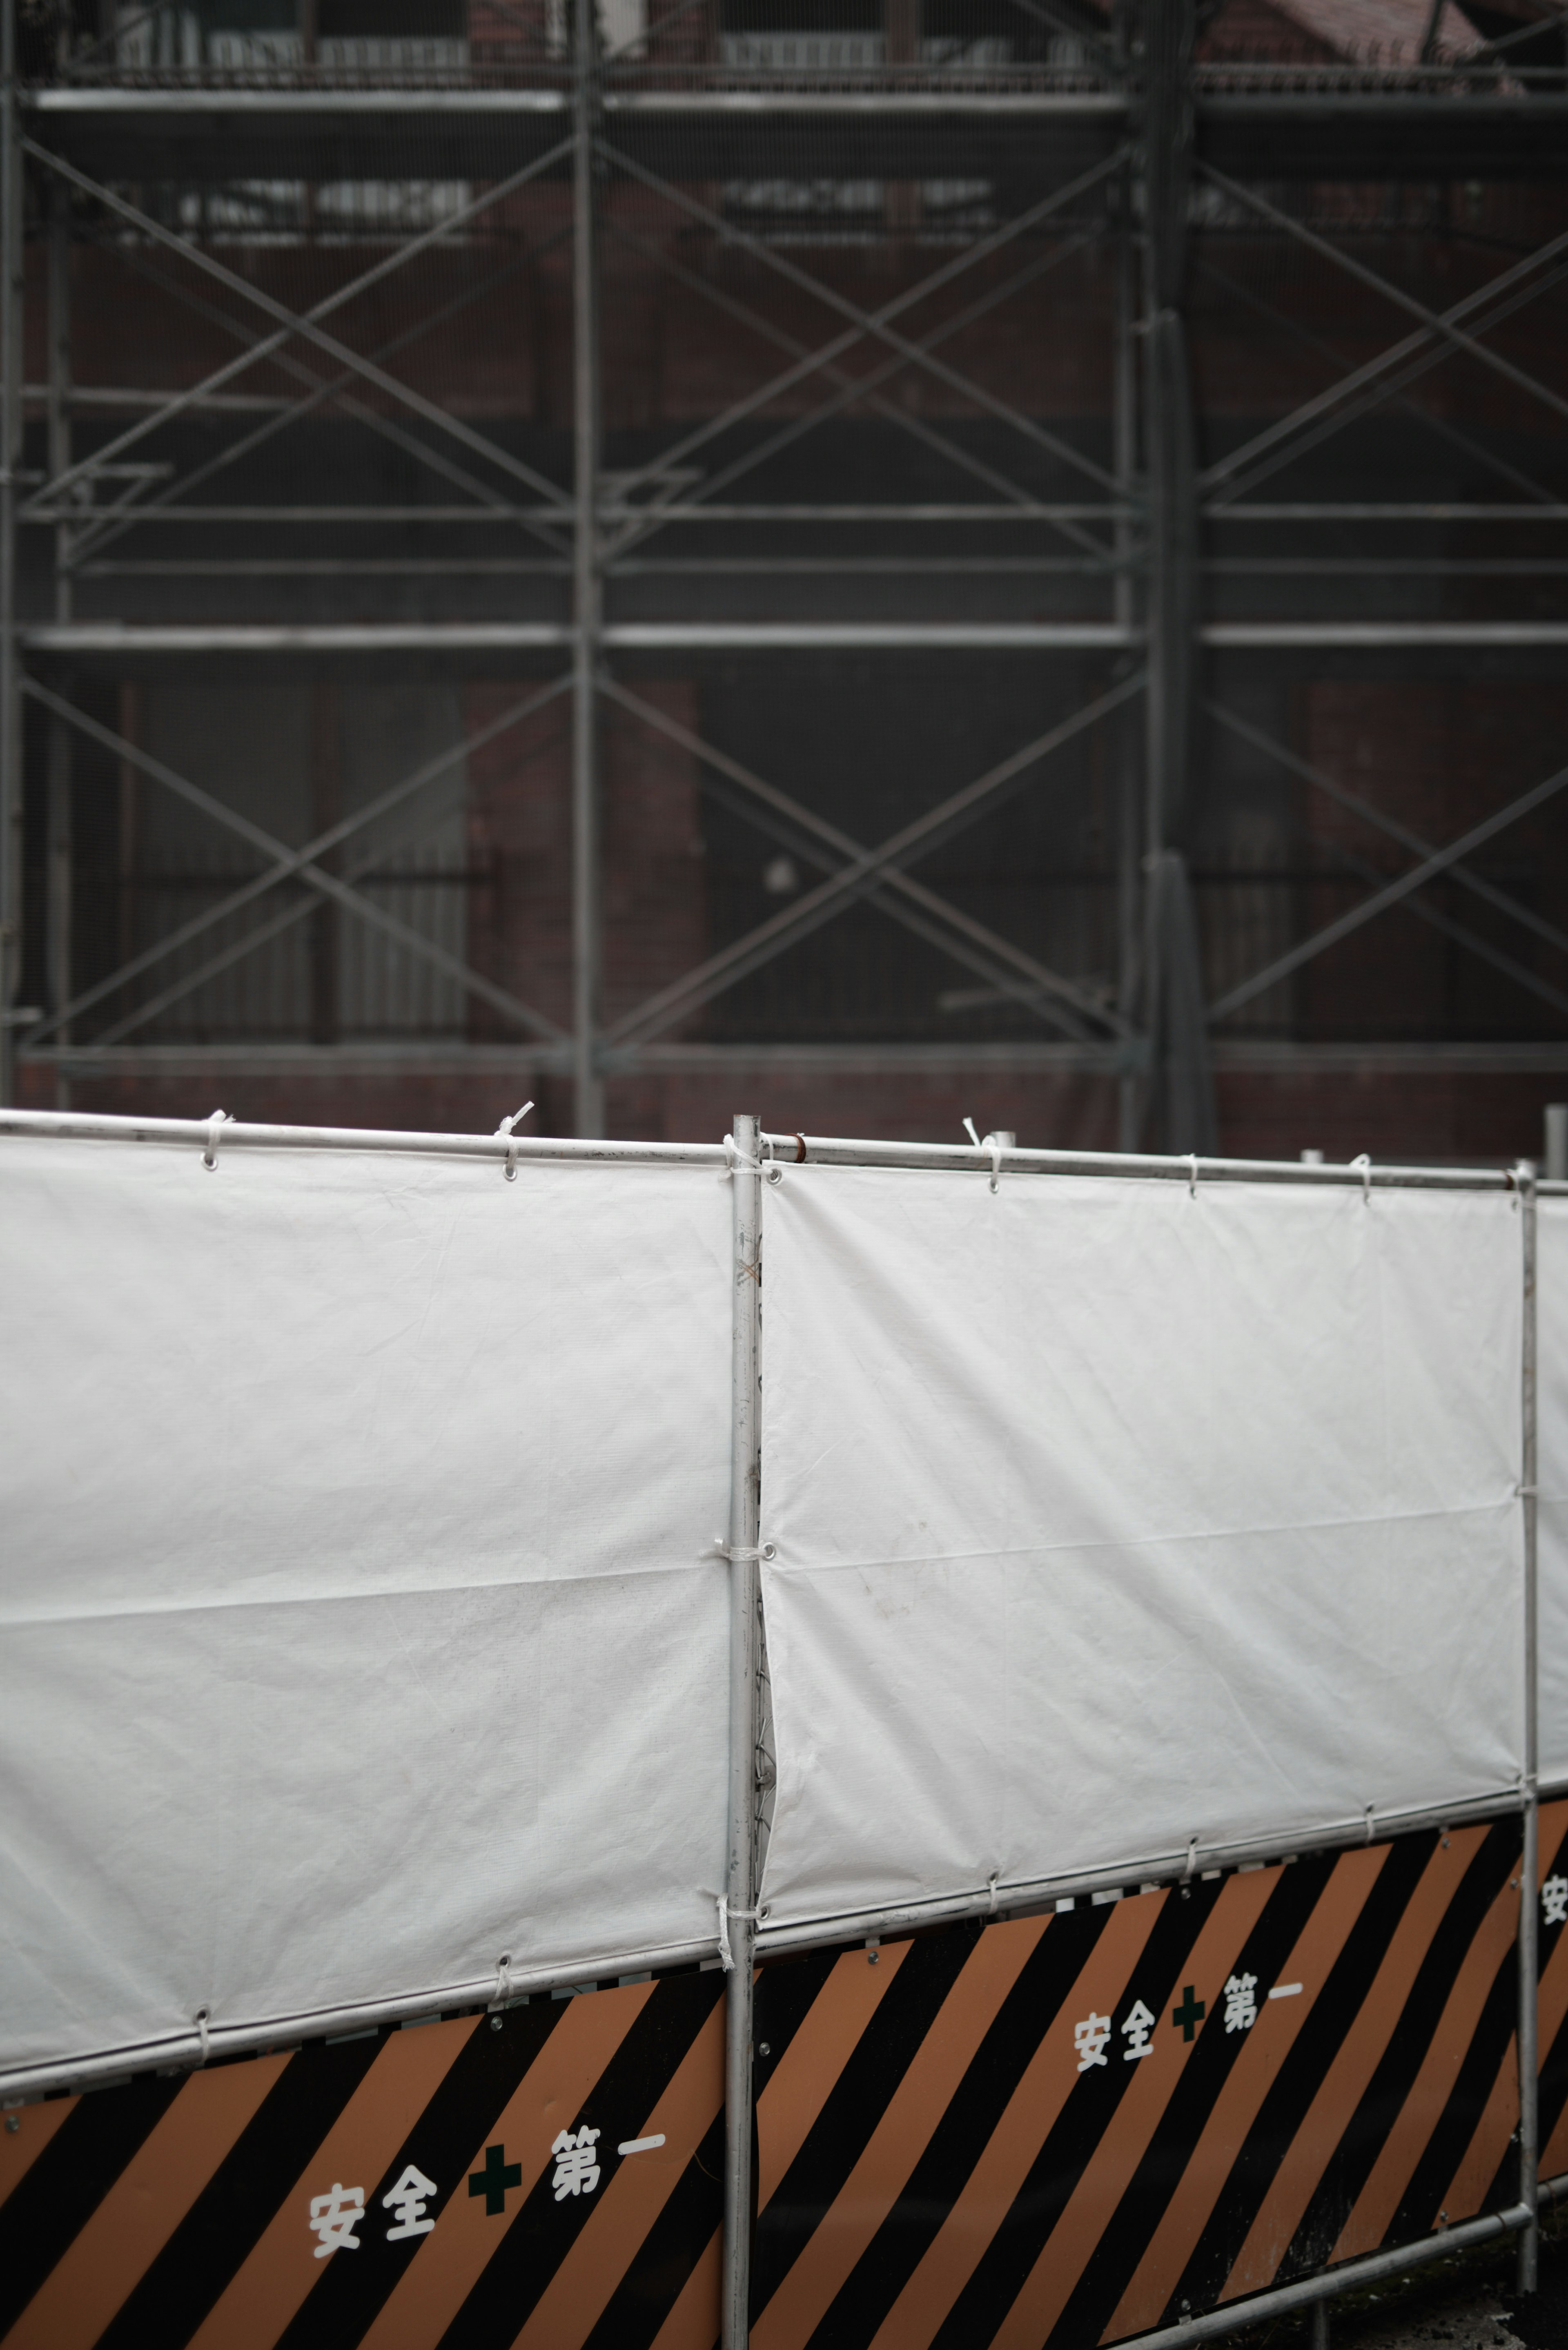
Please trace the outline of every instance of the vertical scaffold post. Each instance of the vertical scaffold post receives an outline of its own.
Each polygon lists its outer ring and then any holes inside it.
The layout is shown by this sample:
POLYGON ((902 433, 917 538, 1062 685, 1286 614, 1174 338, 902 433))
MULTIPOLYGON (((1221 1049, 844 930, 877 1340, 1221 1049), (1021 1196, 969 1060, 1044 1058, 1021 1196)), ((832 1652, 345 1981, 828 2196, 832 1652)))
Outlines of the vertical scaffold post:
POLYGON ((1518 2290, 1529 2293, 1537 2290, 1539 2269, 1538 2161, 1538 1952, 1539 1916, 1537 1482, 1537 1199, 1534 1170, 1525 1163, 1517 1172, 1521 1196, 1522 1279, 1521 1378, 1521 1492, 1523 1569, 1523 1716, 1524 1804, 1518 1943, 1519 1976, 1519 2200, 1528 2206, 1532 2216, 1519 2236, 1518 2290))
MULTIPOLYGON (((47 1006, 56 1014, 72 997, 75 958, 73 938, 74 817, 73 743, 65 722, 52 716, 48 733, 47 891, 47 1006)), ((47 476, 52 481, 66 473, 72 461, 72 326, 70 274, 70 191, 57 177, 50 188, 47 296, 47 476)), ((69 524, 60 519, 54 531, 55 620, 67 623, 73 618, 73 538, 69 524)), ((70 1080, 57 1062, 56 1108, 69 1108, 70 1080)), ((57 1049, 71 1044, 68 1023, 56 1031, 57 1049)))
POLYGON ((728 1540, 731 1584, 729 1813, 726 1897, 732 1968, 727 1979, 722 2350, 743 2350, 749 2336, 753 2001, 760 1583, 760 1389, 762 1182, 758 1159, 761 1124, 755 1116, 736 1115, 733 1120, 732 1213, 732 1468, 728 1540))
POLYGON ((604 1133, 603 1086, 597 1065, 600 941, 597 666, 600 655, 601 598, 598 519, 601 413, 595 160, 597 96, 597 0, 576 0, 574 32, 575 106, 574 213, 574 689, 572 778, 574 1005, 573 1028, 574 1121, 577 1136, 595 1139, 604 1133))
POLYGON ((22 743, 17 633, 17 498, 23 418, 21 282, 23 264, 22 173, 16 65, 16 9, 7 6, 0 15, 0 1103, 15 1101, 16 1013, 21 972, 23 896, 23 825, 22 743))

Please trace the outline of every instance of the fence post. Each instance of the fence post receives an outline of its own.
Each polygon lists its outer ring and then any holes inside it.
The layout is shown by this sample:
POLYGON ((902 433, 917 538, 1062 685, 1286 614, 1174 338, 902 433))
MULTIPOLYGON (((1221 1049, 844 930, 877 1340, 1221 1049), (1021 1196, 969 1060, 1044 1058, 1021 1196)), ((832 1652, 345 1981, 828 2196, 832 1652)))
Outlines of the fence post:
POLYGON ((1519 2236, 1518 2284, 1521 2293, 1536 2291, 1539 2272, 1538 2145, 1538 1949, 1539 1924, 1537 1487, 1537 1206, 1535 1171, 1526 1161, 1517 1170, 1521 1199, 1522 1274, 1521 1386, 1521 1497, 1524 1586, 1523 1662, 1524 1804, 1518 1943, 1519 1976, 1519 2200, 1529 2207, 1531 2217, 1519 2236))
POLYGON ((757 1157, 761 1124, 755 1116, 735 1115, 732 1127, 732 1473, 728 1543, 731 1564, 729 1825, 726 1895, 731 1969, 727 1978, 722 2350, 743 2350, 749 2336, 755 1875, 760 1489, 761 1173, 757 1157))

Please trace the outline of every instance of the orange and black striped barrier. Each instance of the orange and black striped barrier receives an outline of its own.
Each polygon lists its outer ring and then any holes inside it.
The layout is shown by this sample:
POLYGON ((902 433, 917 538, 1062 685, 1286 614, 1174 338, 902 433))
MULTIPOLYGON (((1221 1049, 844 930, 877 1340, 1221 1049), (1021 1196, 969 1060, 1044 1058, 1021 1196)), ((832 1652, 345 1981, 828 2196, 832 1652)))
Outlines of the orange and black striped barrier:
MULTIPOLYGON (((1044 1914, 766 1962, 757 1978, 755 2350, 944 2350, 1120 2341, 1513 2200, 1519 1821, 1508 1818, 1060 1908, 1044 1914)), ((0 2139, 0 2341, 5 2350, 200 2349, 711 2350, 719 2328, 723 1977, 702 1970, 109 2086, 12 2111, 0 2139)), ((1568 2167, 1568 1803, 1542 1810, 1542 2175, 1568 2167)))

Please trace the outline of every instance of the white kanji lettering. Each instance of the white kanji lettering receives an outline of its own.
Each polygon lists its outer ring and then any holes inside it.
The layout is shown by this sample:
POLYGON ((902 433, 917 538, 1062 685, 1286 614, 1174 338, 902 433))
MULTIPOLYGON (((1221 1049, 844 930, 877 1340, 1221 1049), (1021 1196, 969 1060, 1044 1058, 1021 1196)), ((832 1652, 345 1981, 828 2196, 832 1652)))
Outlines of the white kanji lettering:
POLYGON ((1568 1922, 1568 1877, 1554 1874, 1546 1879, 1542 1887, 1542 1898, 1544 1923, 1552 1927, 1568 1922))
POLYGON ((1112 2018, 1091 2012, 1090 2016, 1075 2023, 1074 2027, 1075 2044, 1078 2054, 1077 2071, 1081 2074, 1096 2065, 1105 2065, 1108 2061, 1104 2053, 1112 2027, 1112 2018))
POLYGON ((1225 2005, 1224 2026, 1227 2033, 1250 2030, 1256 2019, 1256 1977, 1251 1972, 1229 1977, 1223 1988, 1225 2005))
POLYGON ((1124 2061, 1135 2061, 1150 2054, 1149 2036, 1157 2019, 1140 1999, 1135 2004, 1119 2028, 1129 2043, 1124 2052, 1124 2061))
POLYGON ((556 2202, 569 2195, 592 2194, 598 2183, 600 2175, 596 2148, 599 2130, 584 2126, 575 2135, 564 2130, 555 2138, 551 2148, 556 2165, 552 2182, 556 2202))
POLYGON ((386 2230, 387 2241, 394 2241, 421 2235, 434 2229, 434 2219, 425 2216, 424 2204, 439 2191, 434 2183, 410 2163, 405 2168, 394 2186, 381 2199, 384 2207, 396 2212, 396 2223, 386 2230))
POLYGON ((364 2216, 364 2192, 361 2187, 346 2188, 335 2181, 329 2191, 311 2198, 309 2227, 320 2239, 314 2257, 322 2260, 340 2248, 359 2250, 358 2239, 353 2232, 364 2216))

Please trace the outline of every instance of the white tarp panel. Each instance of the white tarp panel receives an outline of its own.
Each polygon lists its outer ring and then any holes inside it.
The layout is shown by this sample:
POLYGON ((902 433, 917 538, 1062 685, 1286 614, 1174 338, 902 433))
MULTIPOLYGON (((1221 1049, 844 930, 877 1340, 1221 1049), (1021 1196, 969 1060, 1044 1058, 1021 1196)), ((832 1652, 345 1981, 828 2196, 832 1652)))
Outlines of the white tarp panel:
POLYGON ((725 1852, 728 1570, 711 1550, 729 1501, 730 1189, 714 1169, 523 1165, 510 1182, 495 1159, 231 1149, 209 1173, 194 1148, 24 1139, 0 1143, 0 2064, 57 2059, 189 2031, 200 2008, 216 2028, 491 1979, 504 1953, 515 1970, 690 1943, 712 1933, 725 1852))
POLYGON ((1542 1784, 1568 1783, 1568 1198, 1542 1197, 1537 1208, 1538 1453, 1539 1721, 1540 1774, 1542 1784))
POLYGON ((1334 1824, 1510 1789, 1521 1768, 1520 1220, 1511 1196, 1180 1183, 986 1177, 792 1166, 765 1196, 763 1537, 778 1550, 763 1573, 780 1774, 763 1893, 774 1925, 1102 1867, 1334 1824))

